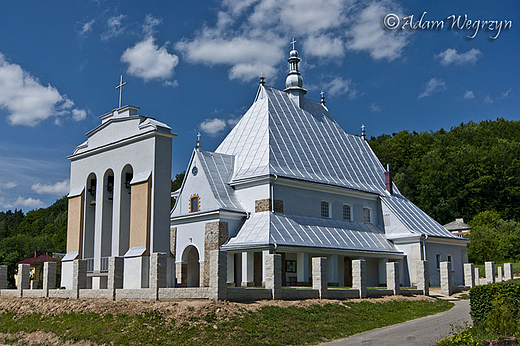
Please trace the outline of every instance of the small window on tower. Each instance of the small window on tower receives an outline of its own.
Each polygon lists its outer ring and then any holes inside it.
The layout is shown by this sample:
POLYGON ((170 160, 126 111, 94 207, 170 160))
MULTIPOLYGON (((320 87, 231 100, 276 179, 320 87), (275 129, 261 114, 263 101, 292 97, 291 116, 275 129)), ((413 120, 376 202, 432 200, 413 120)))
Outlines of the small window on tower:
POLYGON ((344 204, 343 207, 343 219, 345 220, 352 221, 352 213, 351 206, 347 204, 344 204))
POLYGON ((367 207, 364 207, 363 210, 363 217, 364 223, 372 223, 372 220, 371 209, 367 207))
POLYGON ((321 217, 326 218, 332 218, 331 207, 330 203, 326 201, 322 201, 321 204, 321 217))
POLYGON ((190 212, 196 212, 200 210, 200 200, 198 195, 192 195, 190 198, 190 212))

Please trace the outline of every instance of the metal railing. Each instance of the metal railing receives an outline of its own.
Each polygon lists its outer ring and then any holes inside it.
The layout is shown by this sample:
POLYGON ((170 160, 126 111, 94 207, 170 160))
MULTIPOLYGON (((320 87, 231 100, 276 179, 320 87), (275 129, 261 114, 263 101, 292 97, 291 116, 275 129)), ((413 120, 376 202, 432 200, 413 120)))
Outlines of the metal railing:
POLYGON ((108 272, 109 266, 109 257, 101 257, 100 268, 100 272, 108 272))
POLYGON ((94 258, 85 258, 85 260, 87 264, 87 273, 92 273, 94 270, 94 258))

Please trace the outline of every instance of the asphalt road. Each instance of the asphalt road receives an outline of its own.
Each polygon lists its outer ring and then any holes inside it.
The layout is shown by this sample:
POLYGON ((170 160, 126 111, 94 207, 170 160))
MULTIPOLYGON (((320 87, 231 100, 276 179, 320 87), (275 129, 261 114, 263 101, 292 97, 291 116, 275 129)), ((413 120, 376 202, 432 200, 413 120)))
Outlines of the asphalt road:
POLYGON ((383 346, 389 345, 410 346, 423 346, 433 345, 440 339, 445 337, 450 331, 452 325, 463 325, 465 321, 471 326, 471 318, 469 314, 469 300, 463 300, 461 301, 455 301, 455 306, 448 311, 433 315, 382 328, 376 329, 331 342, 320 344, 323 346, 383 346))

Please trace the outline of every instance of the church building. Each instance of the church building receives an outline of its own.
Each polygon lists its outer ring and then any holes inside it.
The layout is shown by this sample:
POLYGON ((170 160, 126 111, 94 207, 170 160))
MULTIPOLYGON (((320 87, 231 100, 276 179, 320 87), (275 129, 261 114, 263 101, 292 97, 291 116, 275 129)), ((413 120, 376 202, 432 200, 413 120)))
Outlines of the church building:
POLYGON ((282 254, 282 285, 309 285, 311 280, 311 261, 313 257, 327 257, 328 285, 352 286, 351 263, 355 258, 366 260, 368 287, 386 284, 386 261, 400 262, 401 284, 405 286, 415 285, 416 263, 428 260, 431 286, 440 286, 439 270, 441 261, 451 262, 453 284, 463 284, 463 264, 467 261, 466 240, 456 237, 403 196, 392 181, 391 172, 386 171, 363 136, 347 134, 329 114, 323 95, 320 102, 307 99, 298 65, 301 59, 293 48, 288 59, 289 70, 284 91, 267 86, 263 77, 252 105, 214 152, 202 150, 199 140, 191 157, 182 186, 175 194, 176 202, 171 214, 171 250, 175 257, 177 284, 185 287, 208 286, 209 251, 220 248, 227 251, 228 286, 262 286, 265 281, 265 255, 271 253, 282 254))
MULTIPOLYGON (((467 261, 466 240, 455 236, 402 195, 392 181, 391 172, 384 168, 363 136, 347 134, 329 114, 323 94, 320 101, 308 100, 298 66, 300 59, 294 47, 289 56, 289 70, 284 91, 268 86, 262 77, 252 105, 227 136, 214 151, 204 151, 199 138, 191 156, 181 188, 171 193, 172 139, 176 136, 169 126, 150 117, 138 114, 139 107, 123 106, 101 116, 101 124, 87 133, 87 140, 76 148, 69 158, 71 162, 70 191, 68 198, 67 255, 62 259, 61 287, 68 289, 121 289, 122 295, 133 289, 155 288, 210 287, 210 254, 220 249, 226 259, 218 270, 224 288, 227 271, 227 287, 261 287, 274 276, 266 273, 268 258, 281 257, 281 285, 286 286, 308 286, 312 284, 312 258, 326 257, 328 286, 352 287, 353 283, 352 261, 363 259, 366 264, 366 286, 385 286, 387 262, 398 262, 400 285, 416 286, 419 264, 427 263, 431 286, 440 286, 440 262, 449 262, 453 285, 464 284, 463 265, 467 261), (173 195, 176 202, 170 211, 170 199, 173 195)), ((124 84, 121 77, 120 90, 124 84)))

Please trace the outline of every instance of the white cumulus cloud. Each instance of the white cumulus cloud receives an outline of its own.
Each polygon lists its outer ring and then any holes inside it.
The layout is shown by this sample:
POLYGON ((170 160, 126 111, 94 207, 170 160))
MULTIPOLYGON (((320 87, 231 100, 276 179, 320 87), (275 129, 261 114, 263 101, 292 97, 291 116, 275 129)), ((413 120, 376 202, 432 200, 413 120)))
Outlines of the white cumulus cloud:
POLYGON ((121 61, 128 64, 127 72, 132 75, 143 79, 145 82, 153 79, 163 80, 165 86, 177 86, 176 82, 168 80, 174 75, 174 69, 180 61, 177 55, 169 53, 165 45, 160 47, 156 44, 153 35, 155 31, 155 27, 161 23, 161 20, 154 17, 148 13, 145 18, 143 25, 143 31, 145 38, 131 47, 127 48, 121 57, 121 61))
POLYGON ((177 66, 179 59, 177 56, 168 52, 165 46, 160 47, 155 43, 155 39, 151 36, 139 42, 134 46, 126 49, 121 57, 121 61, 128 64, 127 72, 134 76, 139 77, 147 81, 154 79, 170 79, 173 75, 175 66, 177 66))
POLYGON ((389 13, 400 13, 401 11, 397 5, 389 1, 383 1, 379 2, 372 2, 366 7, 361 9, 352 16, 352 26, 347 33, 349 40, 347 43, 348 48, 355 51, 364 51, 369 53, 372 58, 376 60, 385 59, 391 61, 400 57, 404 48, 408 44, 410 33, 406 31, 396 30, 392 31, 384 29, 382 25, 382 18, 389 13))
POLYGON ((45 184, 37 183, 32 185, 31 188, 33 191, 39 194, 62 195, 60 196, 67 194, 69 191, 69 181, 68 179, 61 182, 58 182, 54 184, 45 184))
POLYGON ((463 98, 464 99, 471 99, 475 98, 474 92, 470 90, 467 90, 464 95, 463 98))
POLYGON ((261 73, 269 79, 277 75, 277 71, 285 61, 290 48, 289 41, 295 35, 297 42, 296 49, 303 47, 302 54, 310 58, 342 58, 348 50, 368 52, 372 58, 393 60, 400 57, 410 35, 406 32, 390 32, 383 29, 381 22, 384 15, 391 11, 395 12, 398 7, 392 0, 386 0, 368 3, 357 0, 288 0, 284 1, 264 0, 223 0, 213 26, 205 25, 190 38, 182 38, 174 47, 180 51, 188 62, 207 65, 223 65, 229 67, 229 78, 247 81, 257 78, 261 73))
POLYGON ((443 80, 435 78, 431 78, 426 84, 423 91, 419 94, 419 98, 429 97, 433 93, 442 91, 446 89, 446 84, 443 80))
POLYGON ((449 48, 435 56, 440 59, 442 65, 446 66, 451 64, 456 65, 474 65, 482 54, 479 50, 474 48, 464 53, 458 53, 456 49, 449 48))
POLYGON ((321 89, 326 92, 326 95, 335 96, 346 94, 352 99, 356 98, 358 96, 358 92, 354 89, 353 83, 351 79, 346 79, 339 76, 335 76, 330 80, 321 84, 321 89))
POLYGON ((39 199, 34 199, 30 197, 26 198, 24 198, 20 196, 18 196, 16 200, 12 201, 8 201, 4 198, 0 196, 0 207, 5 208, 3 209, 17 208, 34 209, 43 207, 45 204, 39 199))
MULTIPOLYGON (((56 88, 50 85, 45 86, 40 83, 39 80, 32 76, 19 65, 7 61, 2 53, 0 53, 0 108, 5 109, 8 113, 7 117, 10 124, 15 125, 20 125, 35 126, 47 118, 69 115, 73 112, 85 112, 81 109, 73 108, 74 102, 65 95, 60 94, 56 88)), ((72 114, 73 119, 78 120, 83 120, 72 114)))
POLYGON ((207 119, 200 123, 199 126, 202 131, 212 136, 214 136, 220 133, 225 130, 228 124, 225 120, 218 118, 215 118, 211 119, 207 119))
POLYGON ((14 182, 0 182, 0 189, 11 189, 17 186, 18 185, 14 182))

